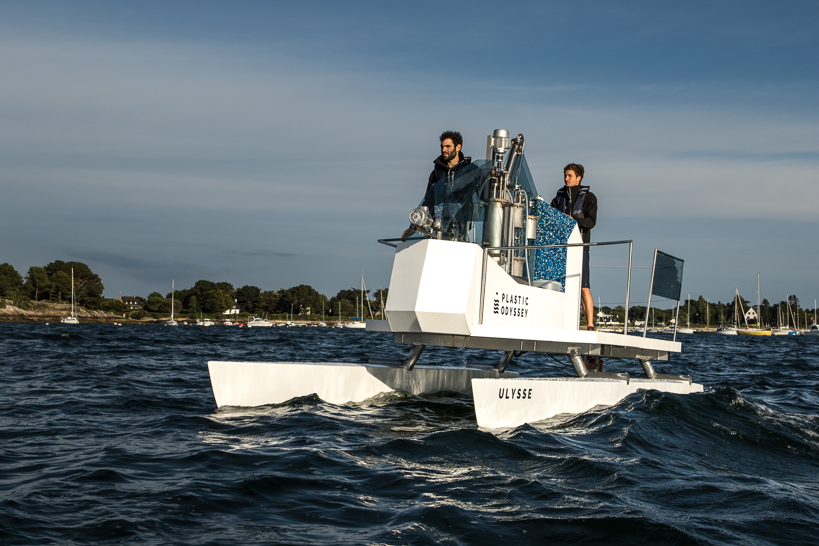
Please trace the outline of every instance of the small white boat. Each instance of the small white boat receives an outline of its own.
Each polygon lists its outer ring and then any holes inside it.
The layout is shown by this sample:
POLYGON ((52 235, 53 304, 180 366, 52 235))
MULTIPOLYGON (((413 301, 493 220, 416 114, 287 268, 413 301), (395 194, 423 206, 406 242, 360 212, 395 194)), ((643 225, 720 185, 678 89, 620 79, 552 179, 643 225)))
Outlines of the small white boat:
POLYGON ((348 323, 344 324, 344 328, 357 329, 366 329, 366 322, 362 321, 353 321, 348 323))
POLYGON ((66 324, 79 324, 79 321, 75 313, 75 305, 74 282, 74 272, 72 266, 71 271, 71 280, 72 284, 71 301, 71 315, 68 317, 64 317, 61 319, 61 323, 66 324))
POLYGON ((690 294, 688 294, 688 298, 687 305, 688 308, 686 318, 686 328, 677 328, 677 332, 681 334, 694 334, 694 330, 690 326, 690 294))
POLYGON ((760 275, 758 272, 757 293, 756 320, 758 326, 753 328, 746 326, 746 328, 737 331, 737 335, 752 336, 765 336, 769 337, 773 334, 771 330, 765 329, 759 327, 762 323, 762 319, 760 297, 761 299, 760 290, 760 275))
POLYGON ((819 336, 819 323, 817 323, 817 302, 815 299, 814 306, 814 319, 813 323, 808 330, 803 333, 803 335, 814 336, 819 336))
POLYGON ((223 325, 226 326, 232 326, 233 324, 233 323, 230 319, 226 319, 223 321, 223 325))
POLYGON ((247 323, 246 325, 248 328, 253 327, 270 327, 274 325, 268 320, 261 318, 257 316, 253 316, 247 323))
MULTIPOLYGON (((745 318, 745 313, 738 292, 738 288, 735 286, 734 309, 734 325, 728 327, 724 326, 716 329, 716 333, 722 335, 731 335, 733 336, 738 335, 738 329, 740 312, 741 310, 743 318, 745 318)), ((747 318, 746 320, 746 327, 747 325, 747 318)))

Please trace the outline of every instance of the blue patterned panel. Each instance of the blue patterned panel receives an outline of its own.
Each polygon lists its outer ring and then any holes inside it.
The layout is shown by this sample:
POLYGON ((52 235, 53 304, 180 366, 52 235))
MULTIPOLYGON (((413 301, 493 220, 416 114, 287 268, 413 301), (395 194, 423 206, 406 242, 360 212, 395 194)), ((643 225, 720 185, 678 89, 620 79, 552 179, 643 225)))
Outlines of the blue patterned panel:
MULTIPOLYGON (((536 198, 535 203, 538 216, 537 231, 535 245, 566 244, 576 224, 576 221, 552 207, 546 201, 536 198)), ((555 249, 537 249, 535 253, 533 280, 548 280, 559 281, 565 290, 566 264, 567 248, 557 248, 555 249)))

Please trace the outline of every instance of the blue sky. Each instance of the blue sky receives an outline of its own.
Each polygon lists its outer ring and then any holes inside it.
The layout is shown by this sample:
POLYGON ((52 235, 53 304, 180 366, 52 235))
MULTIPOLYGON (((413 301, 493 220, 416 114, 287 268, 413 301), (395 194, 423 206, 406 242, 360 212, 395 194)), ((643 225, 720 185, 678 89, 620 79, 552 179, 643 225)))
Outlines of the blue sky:
MULTIPOLYGON (((315 2, 159 2, 123 3, 5 2, 0 5, 0 221, 0 262, 10 262, 20 271, 58 259, 84 261, 103 278, 106 297, 167 291, 172 277, 181 288, 203 279, 275 289, 308 283, 329 296, 357 284, 362 271, 369 287, 388 286, 392 253, 375 239, 399 235, 422 193, 443 129, 462 131, 467 155, 482 156, 487 134, 500 127, 526 136, 528 162, 540 193, 550 199, 562 183, 562 167, 569 162, 582 162, 601 207, 594 240, 634 239, 636 267, 632 301, 644 299, 651 253, 655 247, 687 260, 682 291, 726 302, 736 286, 751 300, 760 271, 763 297, 773 301, 795 292, 806 305, 819 296, 817 246, 819 190, 819 2, 665 2, 593 2, 443 3, 315 2)), ((592 256, 593 293, 606 304, 623 303, 625 253, 609 248, 592 256)))

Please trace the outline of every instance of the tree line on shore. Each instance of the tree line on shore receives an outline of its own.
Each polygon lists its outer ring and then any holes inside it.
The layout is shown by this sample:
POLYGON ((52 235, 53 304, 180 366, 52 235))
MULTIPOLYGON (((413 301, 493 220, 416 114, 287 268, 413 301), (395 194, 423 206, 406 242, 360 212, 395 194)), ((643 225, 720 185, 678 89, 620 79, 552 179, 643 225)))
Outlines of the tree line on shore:
MULTIPOLYGON (((342 289, 330 299, 307 284, 279 290, 262 290, 258 287, 247 285, 235 289, 230 283, 199 280, 191 288, 176 290, 173 294, 174 310, 178 316, 220 315, 226 310, 238 307, 243 314, 310 316, 324 316, 339 319, 343 317, 381 315, 383 302, 387 300, 388 289, 379 289, 372 294, 366 289, 362 302, 359 288, 342 289)), ((86 309, 107 311, 118 314, 131 314, 132 318, 170 314, 172 293, 153 292, 146 297, 136 296, 142 308, 132 312, 122 300, 103 298, 104 286, 100 277, 82 262, 66 262, 58 260, 43 266, 31 266, 23 277, 8 263, 0 264, 0 295, 25 306, 29 302, 45 301, 58 303, 71 302, 71 269, 74 269, 74 287, 76 303, 86 309)), ((680 303, 679 323, 700 327, 736 323, 741 325, 745 323, 744 314, 752 305, 740 296, 727 302, 710 302, 701 296, 690 301, 690 317, 688 299, 680 303)), ((762 300, 759 311, 763 325, 794 324, 797 316, 801 325, 811 324, 816 310, 803 308, 797 296, 789 296, 787 300, 771 303, 766 299, 762 300)), ((649 322, 671 324, 676 309, 660 309, 653 306, 649 322)), ((635 305, 629 308, 629 322, 642 321, 646 316, 646 306, 635 305)), ((623 323, 624 306, 611 307, 603 306, 601 310, 623 323)))
POLYGON ((326 316, 336 318, 358 316, 368 317, 382 315, 382 302, 386 302, 388 289, 380 289, 371 294, 365 289, 362 300, 360 290, 355 288, 341 290, 330 299, 307 284, 279 290, 262 290, 258 287, 246 285, 236 289, 228 282, 197 281, 192 288, 175 290, 164 295, 155 291, 146 297, 136 296, 141 309, 131 311, 128 305, 118 298, 109 299, 102 296, 104 288, 101 278, 82 262, 65 262, 57 260, 43 267, 31 266, 24 277, 9 263, 0 264, 0 295, 24 306, 32 302, 71 303, 71 269, 74 269, 74 290, 76 304, 90 310, 103 310, 118 314, 127 314, 136 319, 151 315, 162 315, 171 313, 172 297, 174 311, 179 316, 219 315, 235 306, 244 314, 310 316, 326 316))

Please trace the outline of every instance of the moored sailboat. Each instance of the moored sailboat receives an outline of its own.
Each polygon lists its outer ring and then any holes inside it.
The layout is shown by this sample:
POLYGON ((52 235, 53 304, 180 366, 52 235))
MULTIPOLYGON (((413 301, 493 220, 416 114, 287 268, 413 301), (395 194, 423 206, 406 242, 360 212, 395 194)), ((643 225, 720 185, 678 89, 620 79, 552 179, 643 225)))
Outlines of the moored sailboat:
POLYGON ((757 318, 757 328, 751 328, 746 326, 746 330, 738 330, 737 335, 763 336, 772 336, 772 330, 761 328, 762 324, 761 312, 760 293, 759 273, 758 272, 757 293, 757 308, 756 312, 757 318))
POLYGON ((68 317, 64 317, 61 319, 61 323, 66 324, 79 324, 79 321, 76 315, 75 310, 75 295, 74 274, 74 270, 72 266, 71 271, 71 284, 72 288, 71 295, 71 315, 68 317))
POLYGON ((166 322, 166 326, 177 326, 178 322, 174 318, 174 307, 175 291, 174 280, 172 280, 172 295, 171 302, 172 304, 171 309, 171 313, 170 317, 166 322))
POLYGON ((690 294, 688 294, 687 308, 686 323, 686 327, 677 329, 677 332, 683 334, 693 334, 694 330, 690 326, 690 294))

